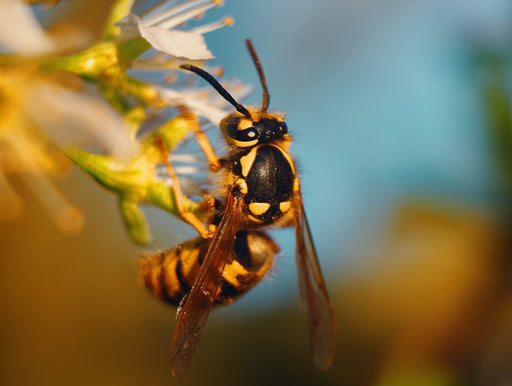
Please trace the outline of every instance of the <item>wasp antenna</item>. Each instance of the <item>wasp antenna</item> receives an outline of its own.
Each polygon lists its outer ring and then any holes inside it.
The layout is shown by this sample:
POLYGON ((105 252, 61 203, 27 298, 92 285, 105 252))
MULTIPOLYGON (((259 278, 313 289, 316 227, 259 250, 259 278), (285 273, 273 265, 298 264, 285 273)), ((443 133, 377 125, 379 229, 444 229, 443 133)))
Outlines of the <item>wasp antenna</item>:
POLYGON ((246 39, 245 42, 250 55, 257 70, 263 90, 262 104, 261 111, 264 112, 267 110, 269 103, 269 94, 266 79, 261 63, 253 45, 250 39, 246 39))
POLYGON ((249 119, 252 120, 252 117, 249 111, 242 105, 237 102, 229 93, 212 75, 200 68, 196 66, 187 64, 182 64, 184 65, 180 65, 180 68, 193 72, 200 76, 204 79, 225 99, 236 108, 236 110, 242 114, 249 119))

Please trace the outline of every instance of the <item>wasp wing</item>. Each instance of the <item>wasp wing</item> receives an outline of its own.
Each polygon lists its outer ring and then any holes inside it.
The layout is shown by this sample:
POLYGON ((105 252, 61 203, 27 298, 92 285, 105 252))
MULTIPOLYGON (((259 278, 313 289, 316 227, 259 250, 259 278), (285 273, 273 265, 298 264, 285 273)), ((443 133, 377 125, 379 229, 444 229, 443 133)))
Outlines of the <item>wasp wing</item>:
POLYGON ((183 300, 178 311, 177 322, 172 341, 170 352, 170 361, 171 369, 175 377, 179 378, 184 375, 201 334, 205 326, 208 315, 213 305, 220 285, 225 264, 229 257, 229 251, 233 250, 236 234, 243 216, 243 196, 238 191, 229 193, 224 215, 212 239, 200 272, 194 283, 190 292, 183 300))
POLYGON ((313 359, 316 367, 323 370, 329 368, 333 361, 336 343, 336 334, 331 305, 325 283, 322 274, 312 238, 300 194, 297 194, 295 213, 296 251, 296 261, 298 276, 299 292, 301 309, 306 312, 308 319, 311 344, 313 359))

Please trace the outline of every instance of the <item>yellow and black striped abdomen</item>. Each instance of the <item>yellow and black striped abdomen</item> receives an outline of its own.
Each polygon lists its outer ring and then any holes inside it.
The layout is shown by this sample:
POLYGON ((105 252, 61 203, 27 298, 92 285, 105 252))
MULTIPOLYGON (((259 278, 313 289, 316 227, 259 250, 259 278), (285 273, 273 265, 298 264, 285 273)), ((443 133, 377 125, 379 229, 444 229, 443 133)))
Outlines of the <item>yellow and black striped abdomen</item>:
POLYGON ((168 249, 160 251, 152 255, 140 258, 139 263, 139 270, 145 285, 149 291, 159 298, 171 304, 178 305, 184 295, 190 291, 194 278, 198 274, 200 267, 199 256, 205 256, 208 246, 207 240, 201 237, 197 237, 184 243, 168 249))
MULTIPOLYGON (((201 237, 197 237, 177 246, 145 257, 141 257, 139 265, 140 273, 145 285, 152 294, 164 301, 177 306, 185 294, 189 292, 195 280, 199 273, 211 241, 201 237)), ((222 275, 222 280, 216 299, 216 304, 230 303, 257 284, 268 271, 272 264, 274 256, 278 253, 279 247, 266 233, 259 231, 241 231, 237 233, 233 251, 227 252, 229 256, 222 275)))

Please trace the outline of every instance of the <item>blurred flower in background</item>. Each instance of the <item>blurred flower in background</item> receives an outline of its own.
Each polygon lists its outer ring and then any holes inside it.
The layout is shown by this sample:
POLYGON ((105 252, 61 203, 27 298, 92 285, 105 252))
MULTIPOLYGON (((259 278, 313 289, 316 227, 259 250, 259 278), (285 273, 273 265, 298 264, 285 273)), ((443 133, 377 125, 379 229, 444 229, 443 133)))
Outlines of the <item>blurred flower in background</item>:
POLYGON ((9 220, 17 218, 23 209, 22 200, 10 185, 7 175, 18 174, 61 231, 75 233, 82 228, 83 220, 81 212, 69 203, 49 179, 62 172, 69 163, 54 146, 59 143, 80 143, 85 139, 112 151, 125 152, 133 151, 133 141, 128 137, 125 125, 121 118, 106 105, 96 98, 74 92, 68 88, 79 83, 79 79, 68 78, 66 88, 58 74, 43 73, 38 67, 43 61, 43 57, 61 49, 57 40, 52 39, 39 24, 28 6, 17 0, 6 0, 2 5, 0 20, 0 48, 9 54, 2 57, 0 88, 1 99, 0 146, 0 219, 9 220))

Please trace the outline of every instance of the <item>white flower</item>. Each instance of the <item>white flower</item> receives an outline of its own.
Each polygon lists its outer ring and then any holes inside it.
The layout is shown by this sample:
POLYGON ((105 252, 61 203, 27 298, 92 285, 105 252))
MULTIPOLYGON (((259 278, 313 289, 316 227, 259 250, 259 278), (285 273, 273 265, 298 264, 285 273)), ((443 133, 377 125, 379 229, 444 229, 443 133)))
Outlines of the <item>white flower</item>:
POLYGON ((205 61, 215 58, 208 49, 202 35, 232 22, 231 17, 219 22, 186 31, 174 28, 193 18, 199 16, 212 7, 223 5, 220 0, 188 0, 172 7, 164 9, 168 2, 164 2, 154 9, 148 14, 142 17, 132 14, 126 16, 116 24, 120 29, 120 40, 129 40, 139 36, 145 39, 152 47, 168 56, 172 59, 182 61, 205 61))
MULTIPOLYGON (((164 1, 141 18, 131 13, 116 24, 120 29, 120 40, 128 40, 140 36, 150 43, 158 52, 150 54, 146 53, 132 62, 132 70, 147 72, 163 71, 167 73, 165 83, 170 79, 176 80, 183 72, 179 67, 183 62, 198 61, 202 62, 214 58, 207 48, 202 35, 233 23, 233 19, 228 16, 219 21, 204 25, 185 31, 175 29, 191 19, 200 16, 212 7, 222 5, 222 1, 216 0, 188 0, 167 8, 170 2, 164 1)), ((198 115, 207 119, 216 125, 230 112, 223 108, 230 105, 210 87, 203 89, 193 88, 190 83, 182 82, 180 89, 153 85, 158 93, 158 97, 168 106, 178 106, 185 105, 198 115)), ((236 80, 228 85, 235 98, 242 98, 248 95, 252 90, 236 80)), ((194 76, 194 82, 198 78, 194 76)))

